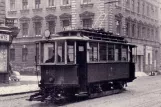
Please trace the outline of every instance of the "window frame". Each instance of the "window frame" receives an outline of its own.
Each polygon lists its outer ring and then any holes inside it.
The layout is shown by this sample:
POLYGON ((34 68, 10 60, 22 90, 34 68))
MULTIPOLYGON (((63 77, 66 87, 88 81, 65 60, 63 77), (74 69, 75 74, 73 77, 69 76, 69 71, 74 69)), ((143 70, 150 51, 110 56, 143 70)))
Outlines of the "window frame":
POLYGON ((16 4, 15 0, 10 0, 10 10, 15 10, 16 4))
POLYGON ((27 47, 23 47, 22 50, 22 62, 26 62, 28 58, 28 48, 27 47))
POLYGON ((24 37, 28 37, 29 29, 29 25, 26 21, 26 23, 21 23, 22 27, 22 36, 24 37), (28 26, 24 27, 24 25, 25 24, 28 26), (26 30, 26 31, 25 32, 25 30, 26 30), (26 33, 26 34, 25 35, 25 33, 26 33))
POLYGON ((92 18, 83 18, 82 20, 82 24, 83 28, 91 28, 93 23, 93 22, 92 18), (89 22, 85 24, 84 21, 86 22, 89 22), (86 20, 87 21, 85 21, 85 20, 86 20), (84 25, 85 25, 85 26, 84 27, 84 25))
POLYGON ((70 0, 67 0, 68 4, 64 4, 64 0, 61 0, 61 5, 64 6, 69 6, 70 4, 70 0))
POLYGON ((42 25, 41 21, 37 21, 35 22, 34 23, 34 29, 35 35, 36 37, 41 36, 41 33, 42 25), (40 34, 38 33, 37 35, 38 30, 39 27, 40 34), (36 24, 39 23, 41 25, 38 25, 36 24), (38 26, 38 28, 36 27, 38 26))
POLYGON ((48 28, 51 34, 55 34, 56 31, 55 30, 56 30, 56 25, 54 20, 51 20, 51 21, 47 21, 48 24, 48 28), (51 24, 50 22, 52 22, 52 25, 51 24), (52 26, 52 27, 51 26, 52 26), (52 30, 51 30, 52 29, 52 30))
POLYGON ((28 9, 28 0, 22 0, 22 9, 24 10, 28 9))
POLYGON ((48 7, 55 7, 55 0, 48 0, 48 7), (50 3, 51 3, 51 4, 50 5, 50 3))
POLYGON ((92 2, 92 0, 85 0, 87 1, 81 0, 81 3, 84 4, 91 4, 92 2))
POLYGON ((35 0, 35 9, 39 9, 41 6, 41 0, 35 0))
POLYGON ((89 42, 90 49, 89 52, 89 62, 98 62, 99 60, 98 56, 99 57, 98 51, 99 52, 98 44, 100 43, 96 42, 89 42), (94 48, 95 46, 97 49, 97 51, 95 53, 94 50, 95 52, 94 48), (93 54, 96 54, 96 58, 95 60, 95 55, 93 54), (91 46, 92 44, 93 46, 91 46), (93 44, 94 44, 95 45, 93 45, 93 44))

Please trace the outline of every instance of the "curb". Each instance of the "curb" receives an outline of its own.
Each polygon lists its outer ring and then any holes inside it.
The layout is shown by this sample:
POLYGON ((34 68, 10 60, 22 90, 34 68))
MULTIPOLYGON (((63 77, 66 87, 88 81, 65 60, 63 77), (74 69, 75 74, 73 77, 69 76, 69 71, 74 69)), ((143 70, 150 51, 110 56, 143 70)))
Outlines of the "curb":
POLYGON ((38 92, 40 90, 33 90, 35 91, 30 91, 24 92, 14 93, 4 94, 0 95, 0 97, 2 97, 14 95, 18 95, 31 93, 38 92))

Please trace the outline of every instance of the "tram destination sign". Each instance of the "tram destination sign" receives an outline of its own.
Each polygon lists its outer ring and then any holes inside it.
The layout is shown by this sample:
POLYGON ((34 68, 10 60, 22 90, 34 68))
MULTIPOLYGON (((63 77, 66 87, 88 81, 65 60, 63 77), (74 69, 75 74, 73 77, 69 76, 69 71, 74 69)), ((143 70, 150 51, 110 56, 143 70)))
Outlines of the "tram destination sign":
POLYGON ((9 41, 9 35, 5 34, 0 34, 0 41, 9 41))

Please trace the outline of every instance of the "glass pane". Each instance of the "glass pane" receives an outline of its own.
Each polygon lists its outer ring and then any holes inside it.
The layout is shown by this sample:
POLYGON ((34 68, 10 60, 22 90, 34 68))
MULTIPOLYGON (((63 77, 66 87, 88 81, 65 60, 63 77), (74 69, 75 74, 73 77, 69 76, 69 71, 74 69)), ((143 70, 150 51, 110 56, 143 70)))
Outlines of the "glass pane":
POLYGON ((90 43, 90 46, 91 48, 89 52, 90 61, 98 61, 98 43, 90 43))
POLYGON ((57 62, 64 62, 64 41, 58 41, 57 44, 57 62))
POLYGON ((106 61, 107 59, 107 44, 103 43, 105 44, 102 43, 98 46, 100 46, 99 51, 100 55, 99 53, 100 57, 100 61, 106 61))
POLYGON ((74 63, 74 51, 75 53, 74 48, 74 42, 68 42, 67 45, 67 62, 71 62, 74 63))
POLYGON ((43 51, 44 55, 43 53, 44 58, 43 59, 45 60, 42 60, 46 62, 44 63, 54 63, 55 61, 55 47, 54 43, 44 43, 43 47, 43 51))
POLYGON ((128 53, 127 55, 128 47, 126 46, 122 46, 122 53, 121 54, 122 58, 121 56, 122 61, 128 61, 128 53))
POLYGON ((116 45, 115 48, 115 61, 121 61, 121 45, 116 45))
POLYGON ((114 61, 114 45, 113 44, 109 44, 108 47, 108 60, 110 61, 114 61))

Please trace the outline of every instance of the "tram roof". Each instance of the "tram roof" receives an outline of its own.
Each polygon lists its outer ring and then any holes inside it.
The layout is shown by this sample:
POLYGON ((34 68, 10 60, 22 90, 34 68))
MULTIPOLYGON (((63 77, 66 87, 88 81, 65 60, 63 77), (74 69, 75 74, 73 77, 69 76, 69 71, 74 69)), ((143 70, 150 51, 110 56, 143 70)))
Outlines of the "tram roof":
POLYGON ((87 36, 95 38, 106 38, 112 41, 113 40, 115 40, 124 41, 124 37, 117 35, 112 34, 114 33, 108 32, 103 31, 105 30, 99 29, 100 30, 94 29, 75 29, 71 30, 67 30, 59 32, 57 33, 60 35, 66 34, 69 33, 67 34, 72 33, 79 33, 84 35, 87 36))

